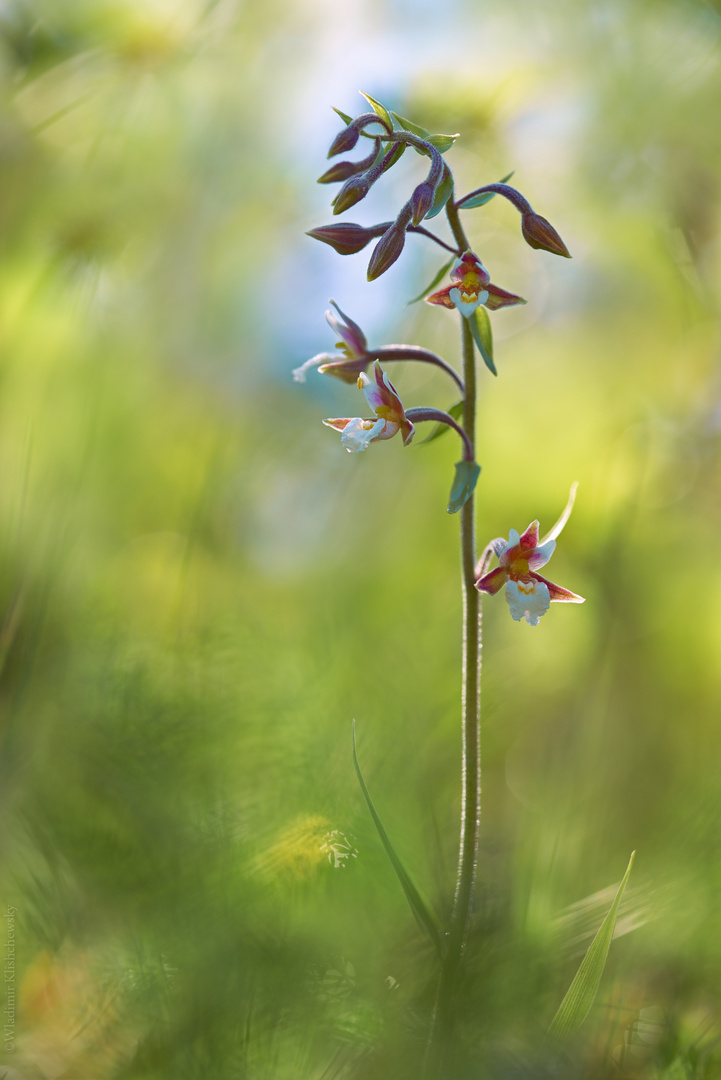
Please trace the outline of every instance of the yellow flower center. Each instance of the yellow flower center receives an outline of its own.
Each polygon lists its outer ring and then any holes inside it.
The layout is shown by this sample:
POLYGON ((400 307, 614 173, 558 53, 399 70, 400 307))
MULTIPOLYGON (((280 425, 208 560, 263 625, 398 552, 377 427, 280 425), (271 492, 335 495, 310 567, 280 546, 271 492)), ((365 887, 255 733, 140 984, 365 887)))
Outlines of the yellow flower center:
POLYGON ((529 565, 526 559, 520 557, 513 560, 509 567, 509 576, 515 579, 522 577, 527 576, 529 572, 529 565))

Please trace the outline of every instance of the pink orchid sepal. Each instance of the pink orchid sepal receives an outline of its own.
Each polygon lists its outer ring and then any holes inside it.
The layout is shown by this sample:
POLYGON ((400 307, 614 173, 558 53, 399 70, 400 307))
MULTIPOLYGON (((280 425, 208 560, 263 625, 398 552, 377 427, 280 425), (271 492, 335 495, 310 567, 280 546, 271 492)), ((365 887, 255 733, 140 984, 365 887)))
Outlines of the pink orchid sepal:
POLYGON ((584 603, 584 598, 552 582, 538 573, 539 569, 546 565, 555 551, 556 539, 565 525, 573 507, 577 485, 573 484, 567 505, 558 521, 546 536, 539 541, 539 521, 532 522, 522 534, 511 528, 508 539, 498 538, 489 544, 477 568, 476 589, 494 596, 505 584, 505 595, 514 620, 519 621, 525 618, 530 625, 537 625, 542 615, 548 611, 551 602, 584 603), (493 554, 499 558, 499 565, 491 572, 484 572, 493 554))
POLYGON ((469 319, 481 304, 491 310, 526 303, 525 299, 492 284, 489 273, 475 254, 468 250, 455 262, 450 272, 453 283, 427 297, 426 302, 443 306, 452 309, 457 308, 465 318, 469 319))
POLYGON ((359 374, 357 382, 358 387, 363 390, 367 401, 375 415, 373 419, 361 418, 330 418, 322 421, 325 425, 341 432, 341 444, 350 453, 366 451, 371 442, 389 439, 401 431, 404 446, 409 445, 413 438, 415 431, 414 425, 407 417, 401 401, 392 383, 377 360, 374 365, 374 381, 364 373, 359 374))

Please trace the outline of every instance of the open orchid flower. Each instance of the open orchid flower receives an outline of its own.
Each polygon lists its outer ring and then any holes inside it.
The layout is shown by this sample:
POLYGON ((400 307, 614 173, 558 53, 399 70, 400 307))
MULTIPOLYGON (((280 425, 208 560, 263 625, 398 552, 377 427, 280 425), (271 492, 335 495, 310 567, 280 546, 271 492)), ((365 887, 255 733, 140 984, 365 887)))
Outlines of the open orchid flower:
POLYGON ((481 304, 490 310, 527 303, 523 298, 499 288, 491 283, 489 273, 475 254, 468 249, 453 265, 450 275, 454 283, 426 297, 426 302, 452 308, 456 307, 465 318, 470 318, 481 304))
POLYGON ((315 356, 293 371, 293 379, 297 382, 305 382, 307 371, 317 368, 323 374, 334 375, 349 383, 355 382, 361 372, 365 371, 371 361, 366 337, 361 329, 355 322, 342 312, 333 299, 329 302, 337 311, 340 319, 330 310, 325 313, 326 320, 334 331, 341 339, 335 347, 344 353, 345 359, 339 361, 337 354, 325 352, 315 356))
POLYGON ((532 522, 520 537, 516 530, 511 528, 508 541, 502 538, 492 541, 486 550, 488 558, 484 556, 479 567, 480 574, 475 584, 479 591, 495 595, 505 584, 505 594, 513 619, 520 622, 524 617, 530 625, 537 625, 541 616, 547 612, 551 602, 584 603, 584 598, 557 585, 540 575, 537 571, 549 561, 555 549, 556 541, 570 515, 577 485, 573 484, 568 503, 560 519, 549 533, 539 542, 539 521, 532 522), (484 573, 486 563, 494 553, 499 558, 499 564, 494 570, 484 573))
POLYGON ((407 418, 401 401, 387 374, 383 370, 380 364, 377 360, 374 366, 374 381, 364 373, 359 374, 357 381, 358 387, 363 390, 368 403, 375 414, 374 419, 352 418, 332 418, 323 420, 324 424, 342 432, 341 443, 346 450, 351 453, 365 451, 371 442, 388 439, 401 431, 404 445, 411 443, 415 429, 413 424, 407 418))

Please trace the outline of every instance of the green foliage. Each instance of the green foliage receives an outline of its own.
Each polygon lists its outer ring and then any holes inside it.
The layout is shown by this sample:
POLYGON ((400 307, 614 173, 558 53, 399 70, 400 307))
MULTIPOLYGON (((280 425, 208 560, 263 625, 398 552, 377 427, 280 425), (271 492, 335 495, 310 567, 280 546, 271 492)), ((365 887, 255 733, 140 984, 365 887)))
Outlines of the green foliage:
MULTIPOLYGON (((419 445, 426 445, 452 430, 447 423, 438 423, 433 429, 428 437, 422 441, 419 445)), ((462 400, 449 407, 447 411, 454 419, 459 420, 463 413, 463 409, 464 405, 462 400)))
POLYGON ((438 215, 445 207, 449 199, 453 196, 454 190, 454 182, 452 174, 444 162, 444 168, 440 183, 436 189, 434 200, 431 209, 426 215, 426 220, 430 219, 438 215))
POLYGON ((389 111, 379 102, 366 93, 361 91, 362 96, 367 100, 373 110, 387 125, 390 131, 394 127, 389 111))
MULTIPOLYGON (((469 199, 463 200, 463 209, 466 210, 479 207, 485 205, 495 197, 496 192, 486 192, 475 196, 469 199)), ((506 183, 511 179, 514 174, 515 170, 513 170, 497 182, 502 183, 506 183)))
POLYGON ((458 512, 472 495, 482 468, 476 462, 462 461, 456 464, 454 478, 450 494, 447 511, 450 515, 458 512))
POLYGON ((589 948, 567 992, 552 1021, 548 1031, 548 1038, 553 1043, 559 1043, 573 1036, 589 1014, 596 997, 614 934, 619 908, 633 866, 635 855, 635 851, 630 858, 628 866, 612 904, 589 948))
POLYGON ((485 307, 479 306, 468 320, 469 327, 478 350, 486 366, 494 376, 498 374, 494 363, 492 330, 490 318, 485 307))
POLYGON ((428 295, 437 287, 447 274, 455 261, 455 257, 453 257, 440 268, 428 286, 424 288, 420 294, 412 300, 408 302, 409 306, 422 300, 428 295))
POLYGON ((352 741, 353 762, 361 789, 378 834, 411 909, 420 927, 427 933, 440 957, 443 951, 440 928, 437 919, 422 898, 395 851, 377 812, 365 782, 358 762, 355 735, 355 722, 353 722, 352 741))
MULTIPOLYGON (((413 123, 395 112, 391 112, 391 115, 396 122, 397 127, 407 130, 433 145, 440 153, 444 153, 453 146, 458 134, 454 135, 432 134, 424 128, 413 123)), ((420 148, 415 147, 416 151, 422 154, 428 152, 420 148)))
MULTIPOLYGON (((5 5, 2 22, 2 116, 0 487, 0 910, 16 905, 20 1039, 0 1071, 129 1080, 418 1078, 434 988, 435 950, 413 919, 355 782, 347 728, 354 715, 363 731, 362 761, 379 805, 394 807, 392 839, 445 927, 457 848, 459 663, 458 520, 442 513, 456 437, 421 453, 390 440, 354 459, 317 420, 358 411, 358 390, 322 376, 294 388, 289 370, 334 342, 322 318, 328 294, 359 319, 371 340, 415 341, 457 364, 458 316, 423 306, 403 307, 403 262, 387 298, 345 276, 332 287, 302 229, 316 222, 317 124, 339 129, 317 80, 349 42, 324 9, 304 5, 39 3, 5 5)), ((484 601, 484 803, 476 905, 456 1026, 459 1076, 609 1078, 643 1008, 657 1005, 666 1016, 662 1040, 629 1057, 627 1074, 646 1080, 683 1070, 695 1080, 719 1076, 719 772, 721 447, 717 402, 721 54, 714 6, 687 2, 539 5, 524 1, 492 12, 501 43, 492 55, 484 7, 443 11, 443 32, 473 63, 408 61, 398 108, 436 131, 463 131, 454 164, 460 191, 472 191, 523 149, 523 189, 575 251, 571 264, 523 245, 515 211, 497 204, 462 221, 495 282, 529 298, 528 307, 491 312, 501 375, 478 394, 478 546, 538 517, 549 527, 576 477, 580 493, 549 575, 588 597, 577 610, 555 604, 537 629, 511 622, 502 594, 484 601), (546 1063, 539 1017, 551 1017, 564 992, 558 970, 574 971, 614 897, 597 891, 634 846, 644 853, 624 894, 596 1006, 559 1059, 546 1063), (519 19, 545 43, 533 56, 519 37, 519 19), (521 121, 535 122, 531 151, 521 121)), ((421 364, 390 371, 406 404, 455 399, 448 378, 421 364)), ((376 12, 361 4, 358 24, 387 46, 376 12)))

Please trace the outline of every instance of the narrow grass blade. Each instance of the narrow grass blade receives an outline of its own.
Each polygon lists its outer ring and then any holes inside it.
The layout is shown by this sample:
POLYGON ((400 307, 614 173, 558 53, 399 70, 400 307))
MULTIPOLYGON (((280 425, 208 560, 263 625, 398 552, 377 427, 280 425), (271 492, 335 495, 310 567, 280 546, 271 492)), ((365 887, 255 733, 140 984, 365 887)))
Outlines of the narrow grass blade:
POLYGON ((352 746, 354 767, 369 810, 379 836, 418 924, 429 936, 440 957, 444 956, 440 929, 436 917, 425 903, 407 873, 395 851, 381 822, 362 775, 357 757, 355 733, 355 722, 353 722, 352 746))
POLYGON ((626 871, 612 904, 585 956, 548 1030, 547 1037, 550 1042, 557 1045, 570 1037, 578 1030, 590 1011, 596 996, 613 936, 619 907, 635 858, 633 851, 626 871))
POLYGON ((430 284, 416 297, 413 300, 409 301, 407 307, 422 300, 441 282, 448 272, 455 261, 454 257, 443 265, 434 277, 430 284))

